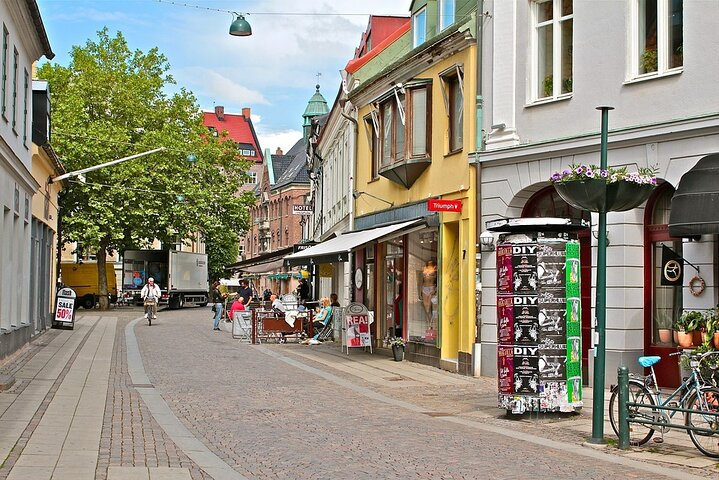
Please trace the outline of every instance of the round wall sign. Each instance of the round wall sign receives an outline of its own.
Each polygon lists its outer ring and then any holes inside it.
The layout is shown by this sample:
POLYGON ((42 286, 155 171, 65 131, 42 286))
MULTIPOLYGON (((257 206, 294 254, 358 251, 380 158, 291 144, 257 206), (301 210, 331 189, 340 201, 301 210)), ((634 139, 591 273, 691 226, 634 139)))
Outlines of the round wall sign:
POLYGON ((355 285, 357 289, 361 289, 363 284, 363 270, 360 268, 358 268, 355 273, 355 278, 354 276, 355 284, 355 285))

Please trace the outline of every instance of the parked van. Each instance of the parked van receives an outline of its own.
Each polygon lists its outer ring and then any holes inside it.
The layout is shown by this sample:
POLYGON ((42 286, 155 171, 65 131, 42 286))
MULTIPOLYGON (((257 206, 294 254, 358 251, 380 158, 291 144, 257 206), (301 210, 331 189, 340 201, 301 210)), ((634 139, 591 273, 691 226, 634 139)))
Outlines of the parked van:
MULTIPOLYGON (((76 304, 88 309, 93 309, 99 298, 98 275, 98 267, 96 263, 61 263, 61 277, 64 285, 73 289, 77 293, 76 304)), ((113 263, 106 263, 106 270, 108 289, 111 303, 115 303, 118 297, 116 277, 113 263)))

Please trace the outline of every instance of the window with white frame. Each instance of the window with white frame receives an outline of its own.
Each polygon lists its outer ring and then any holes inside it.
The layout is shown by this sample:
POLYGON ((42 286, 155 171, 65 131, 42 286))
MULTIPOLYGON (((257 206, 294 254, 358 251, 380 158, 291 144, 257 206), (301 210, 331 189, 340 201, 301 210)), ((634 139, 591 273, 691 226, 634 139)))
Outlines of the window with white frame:
POLYGON ((634 0, 633 7, 632 63, 632 77, 660 74, 683 67, 683 0, 634 0))
POLYGON ((412 20, 413 38, 413 48, 425 42, 426 38, 426 6, 414 13, 412 20))
POLYGON ((373 109, 368 116, 365 117, 365 123, 364 124, 370 150, 371 163, 370 167, 371 179, 374 180, 379 177, 378 170, 380 163, 379 154, 380 156, 379 132, 380 134, 379 125, 378 110, 373 109))
POLYGON ((16 48, 14 48, 13 53, 13 75, 12 82, 13 80, 12 101, 12 113, 11 122, 13 131, 17 134, 16 128, 17 120, 17 105, 18 83, 19 54, 16 48))
POLYGON ((445 29, 451 25, 455 22, 455 0, 439 0, 438 10, 439 12, 439 30, 441 31, 445 29))
POLYGON ((534 2, 532 6, 533 25, 532 44, 532 73, 531 96, 533 100, 555 98, 568 95, 573 91, 573 0, 547 0, 534 2))
POLYGON ((248 177, 245 183, 248 184, 257 184, 257 173, 255 172, 249 171, 245 173, 247 173, 247 177, 248 177))
POLYGON ((439 74, 443 85, 442 92, 446 112, 448 119, 448 148, 449 152, 455 152, 463 149, 463 131, 464 103, 463 80, 463 68, 458 64, 439 74))
POLYGON ((378 116, 379 126, 380 167, 385 167, 410 158, 429 157, 429 93, 431 86, 426 84, 416 87, 395 88, 388 98, 380 103, 378 116))
POLYGON ((6 93, 7 89, 7 66, 9 42, 9 33, 4 23, 3 26, 2 65, 2 72, 0 72, 1 92, 1 97, 0 114, 6 119, 7 97, 6 93))

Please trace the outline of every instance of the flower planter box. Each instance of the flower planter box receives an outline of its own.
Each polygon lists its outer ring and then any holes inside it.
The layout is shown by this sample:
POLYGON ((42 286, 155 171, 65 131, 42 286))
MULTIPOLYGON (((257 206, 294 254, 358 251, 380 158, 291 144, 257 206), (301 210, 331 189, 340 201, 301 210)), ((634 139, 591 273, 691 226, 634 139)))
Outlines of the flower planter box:
POLYGON ((651 184, 641 184, 622 180, 608 184, 604 178, 599 178, 555 183, 554 187, 561 198, 573 207, 594 212, 626 211, 637 207, 647 200, 656 187, 651 184))

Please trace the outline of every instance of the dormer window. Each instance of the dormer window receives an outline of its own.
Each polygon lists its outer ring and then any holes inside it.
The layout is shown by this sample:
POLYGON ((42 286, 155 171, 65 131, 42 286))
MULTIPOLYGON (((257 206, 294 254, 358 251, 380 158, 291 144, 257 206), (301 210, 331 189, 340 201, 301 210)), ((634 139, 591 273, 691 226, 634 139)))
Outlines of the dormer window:
POLYGON ((423 7, 414 14, 412 18, 413 40, 413 49, 426 41, 426 7, 423 7))
POLYGON ((447 28, 455 22, 455 0, 439 0, 438 4, 439 12, 439 21, 438 23, 440 32, 447 28))

